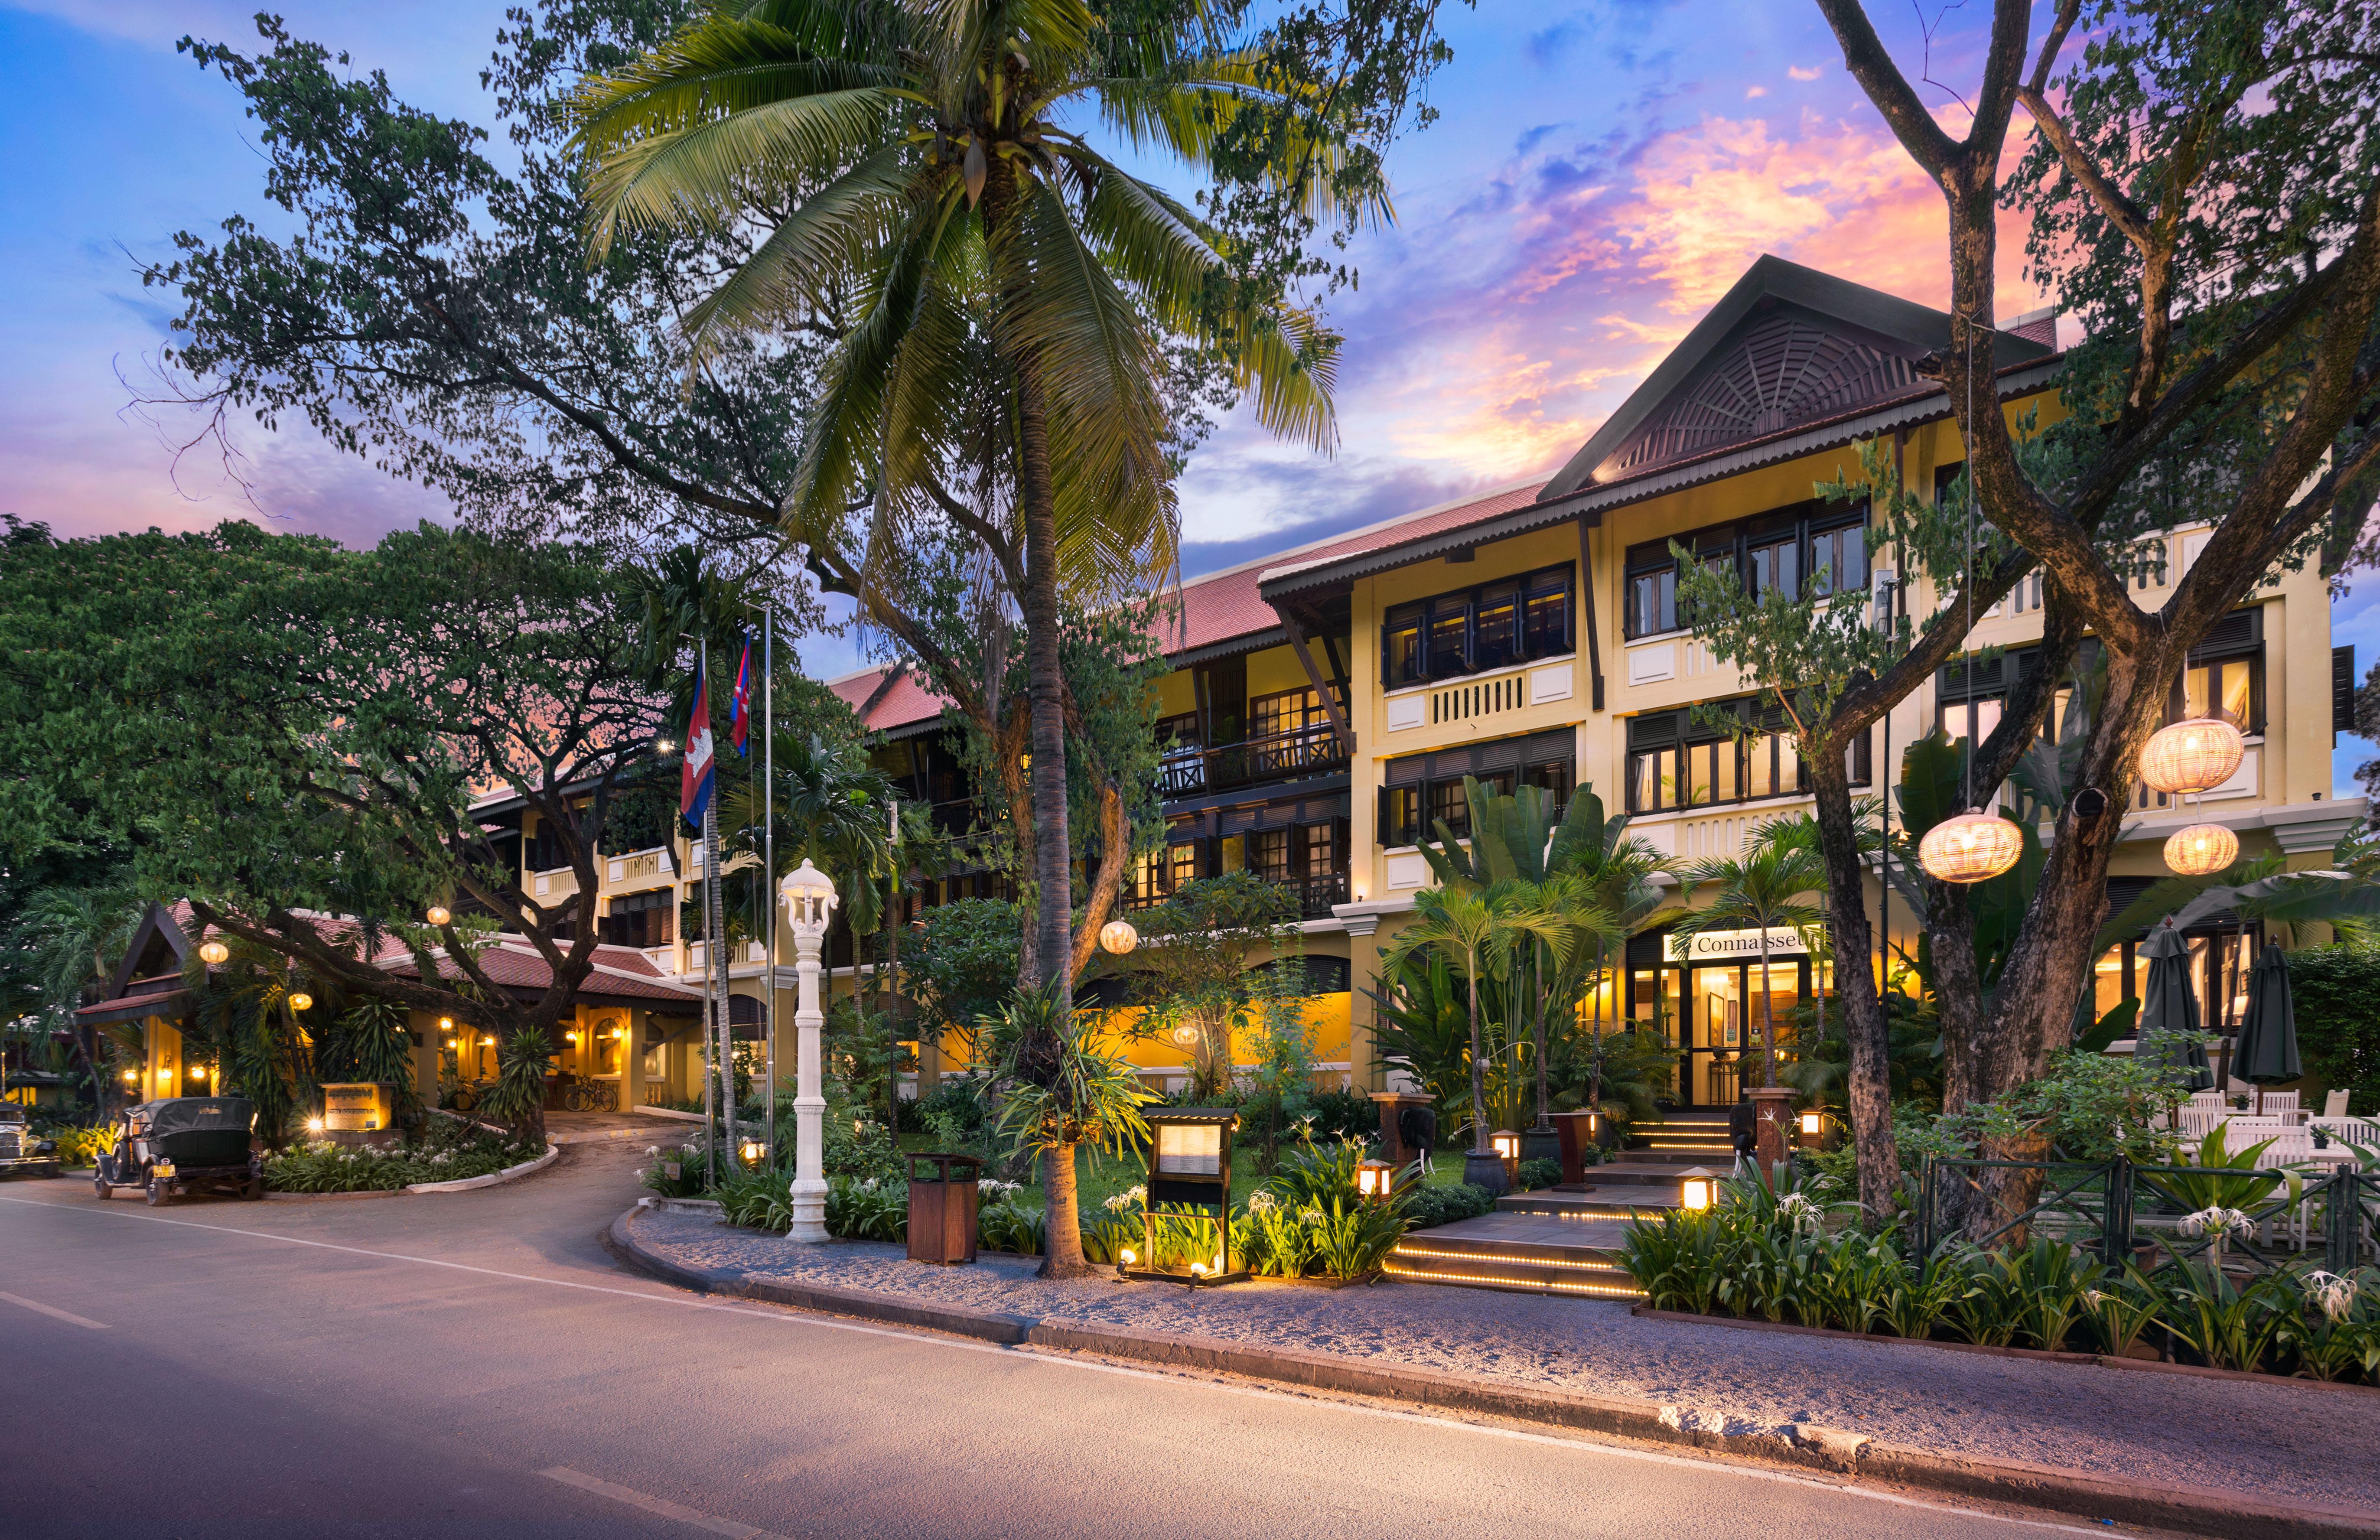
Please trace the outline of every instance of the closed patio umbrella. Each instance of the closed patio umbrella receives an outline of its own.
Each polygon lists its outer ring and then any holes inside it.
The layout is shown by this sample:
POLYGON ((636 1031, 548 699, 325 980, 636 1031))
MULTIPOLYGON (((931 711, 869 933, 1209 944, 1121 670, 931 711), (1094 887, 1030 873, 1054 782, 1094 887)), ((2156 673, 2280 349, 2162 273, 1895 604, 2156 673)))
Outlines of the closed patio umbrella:
POLYGON ((2302 1075, 2286 957, 2280 946, 2265 944, 2252 970, 2246 1014, 2234 1049, 2233 1074, 2258 1085, 2259 1110, 2263 1085, 2297 1080, 2302 1075))
POLYGON ((2150 960, 2137 1026, 2140 1062, 2170 1064, 2190 1071, 2189 1091, 2208 1090, 2215 1082, 2205 1051, 2197 1000, 2189 976, 2189 955, 2184 940, 2168 924, 2158 926, 2140 949, 2140 955, 2150 960))

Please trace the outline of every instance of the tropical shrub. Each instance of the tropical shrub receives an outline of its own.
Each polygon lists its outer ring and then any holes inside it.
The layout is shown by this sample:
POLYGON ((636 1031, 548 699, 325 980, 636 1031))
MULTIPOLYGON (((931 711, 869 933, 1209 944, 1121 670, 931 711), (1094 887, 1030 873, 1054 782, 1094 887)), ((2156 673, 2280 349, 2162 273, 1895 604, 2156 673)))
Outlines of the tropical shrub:
POLYGON ((114 1130, 105 1126, 90 1128, 73 1125, 63 1125, 49 1129, 42 1136, 54 1140, 56 1145, 56 1155, 63 1168, 83 1168, 95 1166, 99 1156, 113 1147, 114 1130))
POLYGON ((730 1170, 712 1194, 721 1204, 722 1219, 731 1224, 783 1233, 790 1230, 791 1217, 789 1180, 782 1173, 766 1169, 756 1170, 737 1169, 730 1170))
POLYGON ((1046 1214, 1030 1189, 987 1182, 979 1187, 978 1245, 986 1250, 1039 1256, 1046 1246, 1046 1214), (1000 1190, 997 1195, 992 1194, 996 1185, 1000 1190))
POLYGON ((1558 1160, 1537 1159, 1520 1162, 1517 1172, 1519 1189, 1524 1191, 1534 1191, 1550 1187, 1560 1180, 1562 1170, 1558 1160))
POLYGON ((1483 1188, 1467 1182, 1446 1185, 1413 1185, 1406 1187, 1404 1202, 1410 1229, 1420 1230, 1480 1216, 1495 1208, 1495 1195, 1483 1188))
POLYGON ((2380 1365, 2380 1315, 2374 1311, 2374 1287, 2380 1284, 2380 1270, 2367 1267, 2345 1279, 2324 1270, 2312 1272, 2300 1280, 2301 1295, 2295 1309, 2283 1316, 2277 1331, 2277 1341, 2295 1357, 2297 1375, 2326 1381, 2351 1378, 2360 1372, 2370 1377, 2380 1365))
POLYGON ((1332 1089, 1309 1094, 1306 1102, 1312 1137, 1318 1141, 1352 1139, 1367 1144, 1376 1141, 1379 1129, 1379 1107, 1363 1093, 1346 1089, 1332 1089))
POLYGON ((1378 1276, 1382 1263, 1404 1234, 1407 1221, 1402 1207, 1394 1204, 1368 1203, 1351 1195, 1334 1198, 1328 1208, 1310 1208, 1301 1216, 1310 1238, 1310 1255, 1326 1278, 1366 1281, 1378 1276))
POLYGON ((702 1145, 693 1142, 673 1146, 648 1146, 647 1154, 652 1162, 639 1174, 643 1185, 665 1198, 693 1198, 702 1196, 709 1183, 702 1145))
POLYGON ((2288 954, 2289 983, 2296 1008, 2300 1045, 2309 1077, 2329 1089, 2348 1091, 2350 1106, 2360 1116, 2380 1109, 2380 952, 2361 948, 2305 948, 2288 954))
MULTIPOLYGON (((830 1179, 825 1208, 825 1221, 829 1233, 842 1239, 899 1243, 906 1242, 907 1186, 905 1180, 842 1177, 830 1179)), ((775 1179, 779 1188, 789 1193, 789 1186, 781 1173, 775 1179)))
POLYGON ((261 1166, 267 1190, 298 1193, 392 1191, 418 1183, 460 1180, 491 1174, 540 1157, 545 1146, 536 1140, 500 1137, 470 1124, 433 1117, 418 1141, 378 1149, 319 1142, 298 1145, 267 1158, 261 1166))

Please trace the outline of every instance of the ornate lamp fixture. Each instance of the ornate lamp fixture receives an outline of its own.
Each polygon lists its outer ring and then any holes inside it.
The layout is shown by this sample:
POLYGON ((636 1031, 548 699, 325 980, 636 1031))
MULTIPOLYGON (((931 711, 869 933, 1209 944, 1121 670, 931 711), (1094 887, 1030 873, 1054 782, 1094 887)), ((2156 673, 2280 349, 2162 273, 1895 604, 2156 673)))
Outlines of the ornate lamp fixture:
POLYGON ((779 886, 789 921, 798 939, 806 937, 814 942, 822 939, 839 898, 832 879, 806 857, 799 867, 786 876, 779 886))
POLYGON ((291 1010, 300 1012, 310 1010, 314 1002, 310 994, 301 991, 293 991, 287 997, 287 1002, 291 1010))
POLYGON ((2014 866, 2022 853, 2022 832, 2015 823, 1975 807, 1935 826, 1920 840, 1919 862, 1928 875, 1941 881, 1964 884, 1984 881, 2005 872, 2014 866))
POLYGON ((2218 824, 2200 823, 2184 827, 2168 838, 2164 846, 2164 859, 2170 869, 2182 876, 2210 876, 2229 867, 2238 857, 2240 846, 2238 837, 2232 831, 2218 824))
POLYGON ((1099 945, 1111 954, 1120 956, 1130 953, 1136 946, 1139 939, 1135 928, 1123 918, 1115 918, 1104 925, 1099 932, 1099 945))
POLYGON ((2155 734, 2143 749, 2140 766, 2141 778, 2153 789, 2167 794, 2203 793, 2221 784, 2238 771, 2246 752, 2243 735, 2234 724, 2219 717, 2200 717, 2170 724, 2155 734))

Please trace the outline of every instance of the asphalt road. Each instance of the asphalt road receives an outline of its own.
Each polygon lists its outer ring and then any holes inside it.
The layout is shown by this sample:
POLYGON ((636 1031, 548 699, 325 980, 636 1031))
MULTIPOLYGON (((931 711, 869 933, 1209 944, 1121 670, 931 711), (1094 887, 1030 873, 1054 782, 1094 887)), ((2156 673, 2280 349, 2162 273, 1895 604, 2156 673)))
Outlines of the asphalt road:
POLYGON ((275 1540, 279 1536, 1996 1536, 2107 1530, 2035 1522, 1648 1451, 894 1331, 680 1292, 619 1269, 599 1237, 636 1194, 629 1149, 576 1146, 551 1170, 504 1188, 436 1197, 323 1204, 98 1202, 80 1181, 0 1183, 0 1537, 275 1540))

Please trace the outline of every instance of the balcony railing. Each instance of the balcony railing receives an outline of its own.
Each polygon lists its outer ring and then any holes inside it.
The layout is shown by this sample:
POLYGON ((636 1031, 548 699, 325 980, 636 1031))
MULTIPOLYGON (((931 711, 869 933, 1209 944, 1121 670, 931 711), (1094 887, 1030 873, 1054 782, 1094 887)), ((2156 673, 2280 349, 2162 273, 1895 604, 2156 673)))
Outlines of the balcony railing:
MULTIPOLYGON (((1298 902, 1300 917, 1306 919, 1328 918, 1332 916, 1332 904, 1348 902, 1349 878, 1345 872, 1271 879, 1291 891, 1298 902)), ((1119 906, 1131 911, 1144 910, 1166 902, 1171 893, 1126 893, 1119 901, 1119 906)))
POLYGON ((1330 726, 1327 723, 1213 747, 1179 746, 1166 749, 1161 756, 1159 782, 1160 795, 1168 799, 1344 769, 1350 758, 1330 726))

